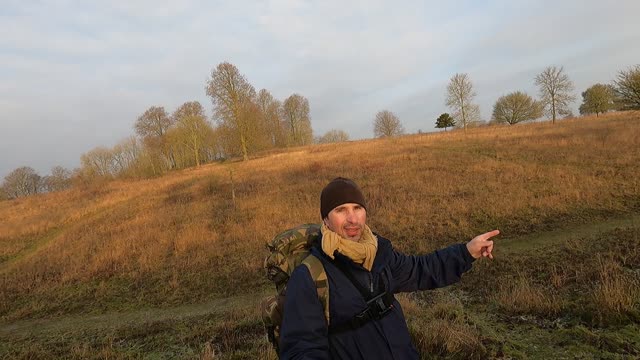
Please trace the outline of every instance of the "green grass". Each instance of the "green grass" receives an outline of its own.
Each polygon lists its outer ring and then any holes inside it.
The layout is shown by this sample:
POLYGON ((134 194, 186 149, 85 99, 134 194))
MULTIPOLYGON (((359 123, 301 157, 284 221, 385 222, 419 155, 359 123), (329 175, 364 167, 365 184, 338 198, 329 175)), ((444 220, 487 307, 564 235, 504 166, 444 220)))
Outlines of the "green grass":
MULTIPOLYGON (((140 358, 199 358, 213 351, 224 359, 241 358, 269 350, 260 320, 254 303, 255 297, 240 296, 216 300, 201 304, 166 308, 153 308, 123 312, 114 312, 97 315, 80 315, 21 321, 0 325, 0 354, 8 358, 24 359, 31 358, 140 358)), ((261 297, 267 294, 256 294, 261 297)))

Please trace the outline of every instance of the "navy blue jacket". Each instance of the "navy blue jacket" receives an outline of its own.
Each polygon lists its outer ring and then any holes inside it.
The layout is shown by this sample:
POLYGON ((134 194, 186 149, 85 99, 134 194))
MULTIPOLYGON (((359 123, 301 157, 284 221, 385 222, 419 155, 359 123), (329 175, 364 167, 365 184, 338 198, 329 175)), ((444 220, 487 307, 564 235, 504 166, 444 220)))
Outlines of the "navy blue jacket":
MULTIPOLYGON (((280 359, 418 359, 419 355, 412 343, 404 316, 400 305, 394 298, 394 306, 391 312, 379 320, 371 320, 359 328, 330 334, 315 285, 306 266, 298 266, 293 272, 287 286, 287 291, 281 332, 280 359)), ((387 289, 394 293, 431 289, 445 286, 459 281, 462 274, 470 269, 474 260, 468 251, 465 244, 456 244, 423 256, 408 256, 394 250, 389 240, 378 236, 378 247, 371 272, 336 252, 336 259, 332 260, 318 248, 312 248, 311 253, 320 259, 324 266, 329 284, 329 299, 330 321, 333 326, 349 321, 357 314, 366 309, 366 301, 361 294, 333 261, 345 262, 347 268, 362 285, 368 288, 372 285, 376 285, 381 277, 387 289)))

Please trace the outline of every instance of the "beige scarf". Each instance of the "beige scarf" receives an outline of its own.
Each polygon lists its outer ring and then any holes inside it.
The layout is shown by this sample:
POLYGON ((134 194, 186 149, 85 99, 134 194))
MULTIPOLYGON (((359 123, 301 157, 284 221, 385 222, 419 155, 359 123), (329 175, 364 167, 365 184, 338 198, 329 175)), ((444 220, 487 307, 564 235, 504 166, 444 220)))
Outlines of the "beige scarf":
POLYGON ((322 236, 322 250, 333 260, 335 250, 348 257, 357 264, 361 264, 364 268, 370 271, 372 267, 376 253, 378 244, 378 239, 365 223, 363 232, 360 240, 356 242, 351 240, 345 239, 331 230, 323 223, 321 228, 322 236))

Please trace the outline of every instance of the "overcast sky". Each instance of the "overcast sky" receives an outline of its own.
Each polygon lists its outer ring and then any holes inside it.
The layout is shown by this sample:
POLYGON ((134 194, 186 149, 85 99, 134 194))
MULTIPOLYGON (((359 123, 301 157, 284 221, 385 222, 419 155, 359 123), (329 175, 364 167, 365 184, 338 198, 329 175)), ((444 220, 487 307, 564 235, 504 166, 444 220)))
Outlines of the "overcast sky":
POLYGON ((448 110, 444 104, 447 81, 456 73, 468 73, 477 92, 482 118, 489 119, 496 98, 518 89, 537 96, 533 78, 548 65, 563 66, 575 85, 577 100, 572 109, 577 113, 581 92, 594 83, 609 83, 618 71, 640 63, 640 0, 613 1, 342 1, 166 1, 162 0, 61 1, 0 0, 0 178, 19 166, 32 166, 42 175, 48 174, 52 166, 78 167, 81 154, 97 146, 111 146, 133 133, 133 123, 149 106, 164 106, 169 113, 186 101, 199 100, 211 115, 211 100, 205 95, 205 83, 215 65, 227 61, 237 66, 257 90, 265 88, 282 101, 294 92, 309 98, 314 136, 335 128, 345 130, 353 140, 373 137, 372 121, 377 111, 388 109, 397 114, 408 132, 433 131, 436 116, 448 110))

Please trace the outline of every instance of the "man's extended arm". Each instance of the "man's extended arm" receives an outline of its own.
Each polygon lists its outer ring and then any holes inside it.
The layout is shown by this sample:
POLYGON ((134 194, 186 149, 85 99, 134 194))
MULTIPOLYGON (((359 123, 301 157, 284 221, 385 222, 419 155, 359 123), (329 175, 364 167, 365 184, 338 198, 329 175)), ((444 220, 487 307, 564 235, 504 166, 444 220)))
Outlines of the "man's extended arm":
POLYGON ((449 285, 459 281, 462 274, 470 269, 474 260, 467 248, 465 244, 456 244, 429 254, 420 256, 413 256, 405 255, 394 250, 392 253, 391 270, 395 281, 394 292, 396 293, 437 288, 449 285))
POLYGON ((459 281, 462 274, 470 269, 473 261, 478 258, 483 257, 493 258, 492 252, 494 247, 493 237, 500 234, 500 230, 494 230, 475 237, 466 244, 456 244, 423 256, 408 256, 392 250, 391 270, 396 283, 393 292, 405 292, 419 290, 424 290, 446 286, 459 281))
POLYGON ((329 359, 328 332, 323 306, 318 297, 316 286, 312 279, 306 266, 298 266, 293 272, 288 282, 280 340, 280 359, 329 359))

